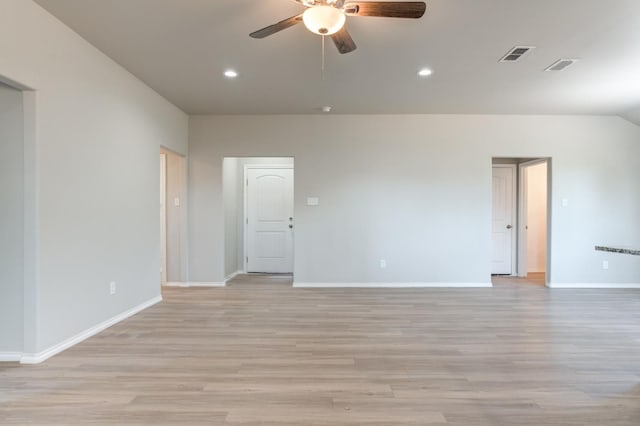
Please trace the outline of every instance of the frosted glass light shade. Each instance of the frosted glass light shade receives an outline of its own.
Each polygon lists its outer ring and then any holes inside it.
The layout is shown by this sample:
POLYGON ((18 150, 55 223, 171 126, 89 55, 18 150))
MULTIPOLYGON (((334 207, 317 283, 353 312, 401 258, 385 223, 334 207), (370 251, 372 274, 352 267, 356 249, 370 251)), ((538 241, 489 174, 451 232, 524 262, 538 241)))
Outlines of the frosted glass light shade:
POLYGON ((331 6, 316 6, 307 9, 303 14, 303 21, 306 27, 312 32, 319 35, 332 35, 339 31, 344 25, 346 20, 346 16, 342 11, 331 6))

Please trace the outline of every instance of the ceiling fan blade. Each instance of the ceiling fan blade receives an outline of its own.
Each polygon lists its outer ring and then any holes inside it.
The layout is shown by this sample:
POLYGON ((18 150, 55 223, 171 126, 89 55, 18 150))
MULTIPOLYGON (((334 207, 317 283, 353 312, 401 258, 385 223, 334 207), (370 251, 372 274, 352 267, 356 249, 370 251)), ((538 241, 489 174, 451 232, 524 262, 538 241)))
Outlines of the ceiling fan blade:
POLYGON ((392 1, 386 2, 362 2, 349 2, 344 7, 345 14, 352 16, 366 16, 383 17, 406 18, 417 19, 422 17, 426 10, 426 2, 396 2, 392 1))
POLYGON ((302 14, 300 15, 294 16, 281 21, 275 24, 266 27, 250 34, 250 37, 258 39, 261 39, 293 26, 301 22, 302 22, 302 14))
POLYGON ((345 54, 354 51, 357 47, 355 43, 345 27, 347 26, 343 26, 341 30, 330 36, 333 40, 336 47, 341 54, 345 54))

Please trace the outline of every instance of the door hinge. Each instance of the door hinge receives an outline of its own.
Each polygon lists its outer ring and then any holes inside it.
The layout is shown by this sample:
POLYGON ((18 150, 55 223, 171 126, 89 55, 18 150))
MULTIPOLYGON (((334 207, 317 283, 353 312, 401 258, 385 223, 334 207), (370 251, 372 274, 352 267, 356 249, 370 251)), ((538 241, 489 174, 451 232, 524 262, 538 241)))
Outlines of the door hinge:
POLYGON ((248 225, 248 217, 246 220, 246 224, 248 225))
POLYGON ((248 257, 246 257, 246 263, 248 263, 248 257))
POLYGON ((247 187, 249 182, 248 179, 248 178, 247 178, 246 183, 247 187))

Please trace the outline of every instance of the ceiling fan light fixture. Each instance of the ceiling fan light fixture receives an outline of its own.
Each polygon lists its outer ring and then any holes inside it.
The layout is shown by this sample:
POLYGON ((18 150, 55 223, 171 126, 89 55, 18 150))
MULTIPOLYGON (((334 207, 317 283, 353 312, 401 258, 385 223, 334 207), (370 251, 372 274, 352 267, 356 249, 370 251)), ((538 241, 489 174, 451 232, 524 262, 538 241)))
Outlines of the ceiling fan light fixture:
POLYGON ((303 21, 306 27, 312 32, 319 35, 331 35, 337 33, 344 26, 346 19, 345 14, 340 10, 331 6, 315 6, 307 9, 303 14, 303 21))

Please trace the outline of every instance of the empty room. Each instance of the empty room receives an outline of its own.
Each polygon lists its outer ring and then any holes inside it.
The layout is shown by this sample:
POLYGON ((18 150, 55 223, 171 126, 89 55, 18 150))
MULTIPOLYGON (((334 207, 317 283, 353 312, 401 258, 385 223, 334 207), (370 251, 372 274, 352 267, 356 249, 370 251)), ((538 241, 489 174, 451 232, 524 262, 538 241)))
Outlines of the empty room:
POLYGON ((0 425, 422 425, 449 426, 576 425, 636 426, 640 424, 640 78, 640 2, 633 0, 485 0, 367 1, 347 0, 0 0, 0 327, 0 425))

